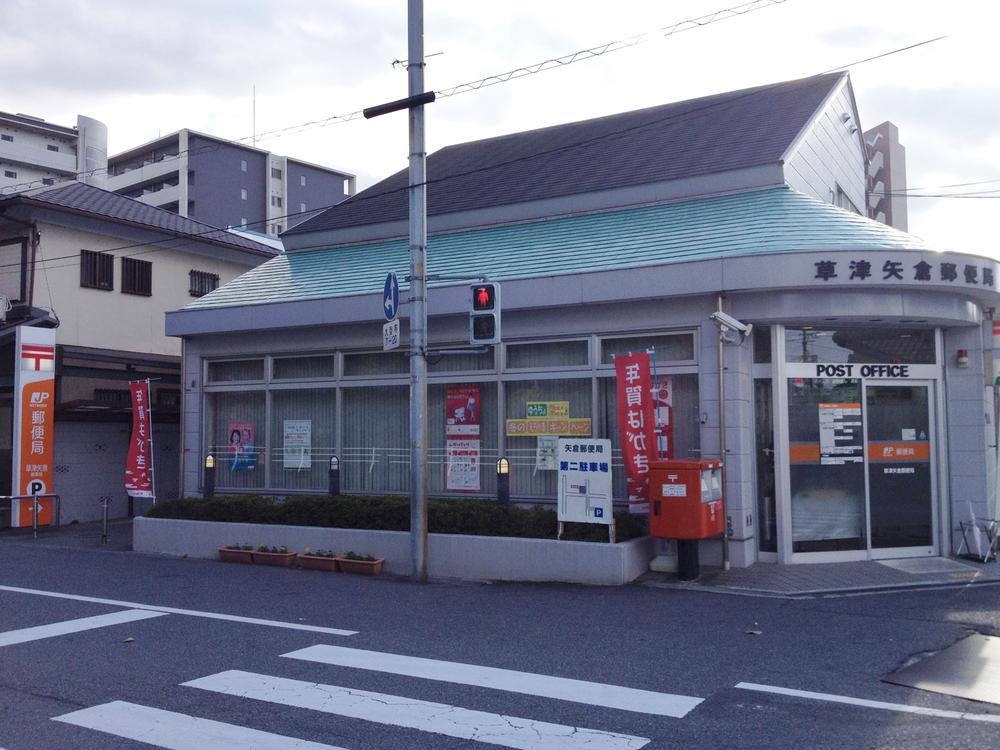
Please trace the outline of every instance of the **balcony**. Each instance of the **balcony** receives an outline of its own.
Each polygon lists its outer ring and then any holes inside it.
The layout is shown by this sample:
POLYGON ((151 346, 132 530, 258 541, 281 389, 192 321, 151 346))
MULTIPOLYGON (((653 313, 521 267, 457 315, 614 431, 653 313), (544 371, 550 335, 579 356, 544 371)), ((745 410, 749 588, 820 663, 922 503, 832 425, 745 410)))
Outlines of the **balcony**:
POLYGON ((180 157, 165 156, 158 161, 148 161, 139 166, 121 174, 113 175, 109 173, 106 186, 109 190, 117 192, 134 185, 153 180, 161 180, 165 177, 176 174, 181 166, 185 164, 186 160, 180 157))

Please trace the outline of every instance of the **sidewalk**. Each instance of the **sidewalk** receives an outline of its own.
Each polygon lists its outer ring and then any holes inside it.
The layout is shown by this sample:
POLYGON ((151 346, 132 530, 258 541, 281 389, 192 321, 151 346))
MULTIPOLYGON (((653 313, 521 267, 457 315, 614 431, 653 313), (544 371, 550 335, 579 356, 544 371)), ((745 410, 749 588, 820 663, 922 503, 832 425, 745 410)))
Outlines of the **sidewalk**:
MULTIPOLYGON (((676 574, 649 572, 640 577, 634 584, 648 587, 720 594, 789 598, 802 598, 902 591, 926 588, 992 584, 1000 584, 1000 562, 984 563, 939 557, 876 561, 788 565, 759 563, 747 568, 721 569, 702 566, 701 576, 694 581, 682 582, 677 579, 676 574)), ((0 543, 11 542, 64 548, 125 551, 132 550, 132 518, 110 520, 107 543, 102 543, 102 524, 98 522, 66 525, 58 528, 40 528, 37 539, 33 539, 31 528, 0 531, 0 543)))
POLYGON ((6 529, 0 533, 0 544, 6 541, 54 547, 103 549, 119 551, 132 551, 132 518, 109 520, 107 542, 102 544, 102 525, 101 521, 69 524, 55 528, 39 527, 37 538, 33 538, 32 528, 20 529, 6 529))
POLYGON ((638 584, 652 587, 727 594, 789 598, 880 593, 946 586, 950 587, 984 584, 1000 584, 1000 564, 993 562, 985 564, 971 561, 938 557, 837 563, 785 565, 758 563, 748 568, 724 570, 703 567, 701 576, 694 581, 680 582, 674 574, 650 572, 640 578, 638 584))

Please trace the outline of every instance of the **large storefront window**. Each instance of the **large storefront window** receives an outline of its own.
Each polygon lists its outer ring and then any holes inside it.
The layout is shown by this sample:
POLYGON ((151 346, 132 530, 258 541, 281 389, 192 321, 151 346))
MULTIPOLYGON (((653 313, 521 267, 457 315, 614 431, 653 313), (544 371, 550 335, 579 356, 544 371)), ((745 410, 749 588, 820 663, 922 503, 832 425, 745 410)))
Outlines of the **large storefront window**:
POLYGON ((691 361, 695 359, 694 348, 694 333, 680 333, 660 336, 648 337, 632 337, 610 338, 601 341, 601 364, 614 364, 614 355, 646 351, 650 351, 654 353, 657 365, 661 365, 667 362, 684 361, 691 361))
POLYGON ((511 464, 511 495, 554 500, 557 495, 558 471, 540 468, 539 449, 558 438, 557 434, 542 435, 527 433, 528 420, 541 412, 543 407, 535 405, 546 404, 545 411, 554 418, 550 421, 568 421, 579 434, 579 438, 594 436, 591 408, 591 378, 566 380, 532 380, 507 382, 506 387, 506 416, 504 453, 511 464))
POLYGON ((409 432, 409 386, 381 386, 344 389, 342 422, 343 436, 343 454, 341 458, 342 486, 345 492, 405 492, 409 490, 410 453, 409 432))
POLYGON ((801 329, 787 328, 785 332, 786 361, 793 363, 850 363, 933 364, 935 360, 934 330, 906 329, 866 328, 827 330, 806 327, 801 329))
POLYGON ((455 492, 496 496, 497 431, 498 412, 497 403, 497 387, 495 383, 467 383, 463 384, 431 384, 428 389, 428 468, 429 490, 430 494, 450 494, 455 492), (463 434, 459 437, 463 443, 449 461, 447 433, 447 408, 449 391, 469 394, 462 416, 467 425, 478 423, 478 435, 463 434), (470 444, 478 442, 478 457, 470 444), (468 467, 474 464, 479 467, 471 471, 468 467), (454 474, 449 481, 449 468, 454 474))
POLYGON ((270 486, 279 488, 325 492, 328 487, 329 458, 336 452, 335 422, 336 392, 332 389, 297 389, 293 390, 274 390, 271 395, 271 410, 269 451, 270 461, 270 486))
MULTIPOLYGON (((660 447, 663 453, 662 457, 683 460, 697 460, 700 456, 700 433, 698 376, 691 374, 669 375, 656 375, 655 384, 670 393, 671 406, 668 413, 657 414, 661 429, 660 447)), ((614 498, 626 497, 626 490, 620 440, 617 405, 617 386, 615 378, 609 377, 598 380, 598 411, 605 430, 605 434, 612 442, 613 457, 612 476, 614 498)))
POLYGON ((259 489, 265 487, 265 462, 262 444, 265 437, 265 394, 261 391, 244 391, 240 392, 209 393, 206 397, 206 425, 210 435, 208 450, 216 459, 216 487, 227 488, 244 490, 259 489))

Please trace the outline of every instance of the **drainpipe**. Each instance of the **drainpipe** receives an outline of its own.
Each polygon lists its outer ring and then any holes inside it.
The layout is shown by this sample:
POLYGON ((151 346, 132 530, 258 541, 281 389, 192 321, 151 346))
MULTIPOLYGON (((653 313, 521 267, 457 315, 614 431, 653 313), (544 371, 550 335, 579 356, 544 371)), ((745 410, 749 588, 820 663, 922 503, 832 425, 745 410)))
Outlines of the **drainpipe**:
MULTIPOLYGON (((727 511, 728 506, 726 482, 727 471, 725 401, 725 364, 724 347, 725 343, 723 331, 720 327, 718 334, 719 407, 719 448, 721 465, 720 478, 722 489, 722 512, 724 520, 722 555, 722 564, 723 570, 730 570, 729 546, 730 520, 727 511)), ((722 313, 722 294, 717 296, 717 310, 722 313)))

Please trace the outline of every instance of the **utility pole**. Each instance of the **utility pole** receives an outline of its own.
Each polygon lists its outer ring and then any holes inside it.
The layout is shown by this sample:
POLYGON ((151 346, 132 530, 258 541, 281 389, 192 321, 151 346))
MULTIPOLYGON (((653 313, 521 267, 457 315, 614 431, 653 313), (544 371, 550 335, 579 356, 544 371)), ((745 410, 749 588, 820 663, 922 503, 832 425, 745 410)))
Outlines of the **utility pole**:
POLYGON ((411 557, 413 576, 418 582, 426 582, 428 542, 427 515, 428 480, 427 473, 427 403, 426 222, 426 162, 423 105, 435 101, 435 92, 424 92, 423 0, 408 0, 408 98, 367 108, 362 112, 367 119, 403 109, 409 112, 409 176, 410 316, 410 411, 411 557))
MULTIPOLYGON (((411 559, 414 580, 426 583, 428 543, 427 514, 428 481, 427 472, 427 363, 426 359, 427 329, 426 295, 426 162, 423 104, 409 107, 409 228, 411 293, 410 306, 410 371, 411 499, 411 559)), ((423 0, 408 0, 408 92, 410 97, 422 96, 424 88, 423 0)))

